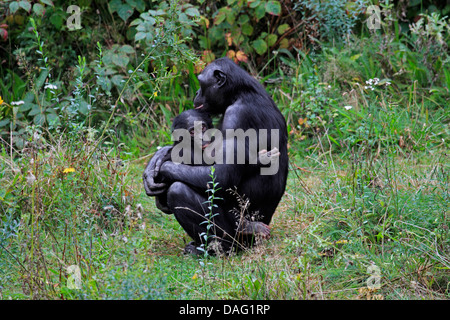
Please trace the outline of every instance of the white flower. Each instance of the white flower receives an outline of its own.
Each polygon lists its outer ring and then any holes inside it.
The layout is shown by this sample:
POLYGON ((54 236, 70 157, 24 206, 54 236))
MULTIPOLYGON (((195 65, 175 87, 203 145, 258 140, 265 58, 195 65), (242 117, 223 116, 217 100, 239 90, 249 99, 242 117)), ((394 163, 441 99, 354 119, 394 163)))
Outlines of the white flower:
POLYGON ((56 90, 57 88, 57 86, 55 85, 49 84, 49 83, 45 85, 44 88, 45 89, 56 90))
POLYGON ((351 108, 354 108, 350 105, 346 106, 343 107, 347 110, 353 109, 351 108))
POLYGON ((24 101, 20 100, 22 101, 17 101, 13 102, 15 101, 11 102, 11 105, 20 105, 24 104, 24 101))
POLYGON ((28 176, 26 178, 28 184, 32 184, 36 181, 36 177, 34 175, 31 171, 30 169, 28 172, 28 176))

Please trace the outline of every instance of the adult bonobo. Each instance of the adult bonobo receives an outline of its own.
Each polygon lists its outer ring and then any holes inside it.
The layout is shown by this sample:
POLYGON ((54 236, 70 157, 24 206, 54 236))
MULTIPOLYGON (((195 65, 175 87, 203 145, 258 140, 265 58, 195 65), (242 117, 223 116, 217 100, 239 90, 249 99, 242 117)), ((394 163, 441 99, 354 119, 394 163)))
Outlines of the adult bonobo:
MULTIPOLYGON (((223 199, 214 201, 217 206, 213 223, 216 227, 208 231, 205 215, 209 211, 207 190, 211 172, 210 165, 191 166, 165 161, 157 171, 164 181, 171 183, 167 193, 167 205, 185 231, 194 239, 194 243, 187 246, 185 251, 195 253, 195 248, 202 243, 202 235, 213 230, 215 238, 226 252, 240 245, 239 236, 258 232, 243 226, 241 216, 242 204, 236 194, 248 200, 250 204, 246 208, 246 220, 260 222, 249 227, 258 229, 268 225, 285 190, 288 171, 287 132, 285 119, 261 84, 228 58, 221 58, 209 64, 198 77, 200 88, 194 100, 194 106, 197 110, 214 115, 223 115, 219 127, 223 140, 215 138, 215 154, 223 156, 214 160, 215 176, 221 190, 214 195, 223 199), (276 169, 269 173, 263 174, 255 159, 255 150, 270 149, 277 147, 280 153, 276 169)), ((147 192, 155 188, 154 174, 159 155, 157 153, 144 171, 144 185, 147 192)))

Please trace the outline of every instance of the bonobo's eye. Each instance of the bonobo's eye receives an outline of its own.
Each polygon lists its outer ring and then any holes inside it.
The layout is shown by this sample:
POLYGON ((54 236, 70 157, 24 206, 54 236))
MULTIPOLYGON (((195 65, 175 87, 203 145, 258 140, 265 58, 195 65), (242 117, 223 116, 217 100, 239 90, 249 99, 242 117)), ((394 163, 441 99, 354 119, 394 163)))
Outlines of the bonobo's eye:
POLYGON ((190 128, 192 129, 189 129, 189 132, 191 136, 194 136, 194 131, 195 133, 194 128, 190 128))

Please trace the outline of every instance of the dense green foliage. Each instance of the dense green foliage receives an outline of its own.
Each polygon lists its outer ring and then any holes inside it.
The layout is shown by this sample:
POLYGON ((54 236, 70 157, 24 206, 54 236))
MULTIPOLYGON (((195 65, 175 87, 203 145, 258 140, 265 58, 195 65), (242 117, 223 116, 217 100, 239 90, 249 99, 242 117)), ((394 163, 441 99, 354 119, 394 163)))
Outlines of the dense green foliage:
POLYGON ((448 51, 450 43, 450 6, 438 1, 401 1, 395 6, 388 1, 246 0, 197 1, 79 0, 80 16, 61 0, 7 0, 0 2, 0 297, 4 299, 168 299, 318 299, 349 298, 356 299, 449 299, 450 293, 449 149, 450 145, 450 57, 448 51), (205 64, 221 56, 229 56, 264 84, 288 121, 290 170, 287 191, 272 221, 272 238, 256 248, 235 257, 183 257, 181 249, 189 239, 172 216, 161 215, 143 191, 141 176, 144 166, 157 146, 170 143, 171 118, 190 107, 198 86, 197 75, 205 64), (368 29, 367 6, 375 4, 381 9, 380 30, 368 29), (373 265, 380 269, 381 286, 374 289, 366 283, 373 265))

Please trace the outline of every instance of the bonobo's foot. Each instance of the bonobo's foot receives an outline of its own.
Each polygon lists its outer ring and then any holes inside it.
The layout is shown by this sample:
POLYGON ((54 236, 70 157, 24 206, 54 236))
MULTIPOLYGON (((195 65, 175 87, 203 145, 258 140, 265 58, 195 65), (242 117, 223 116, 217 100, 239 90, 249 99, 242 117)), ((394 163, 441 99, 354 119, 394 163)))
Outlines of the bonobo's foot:
POLYGON ((262 237, 260 238, 266 239, 270 238, 270 227, 262 222, 256 221, 250 221, 244 220, 244 221, 239 231, 239 234, 244 235, 252 235, 262 237))
MULTIPOLYGON (((208 255, 211 256, 221 256, 225 254, 230 254, 231 251, 227 252, 225 252, 220 241, 214 240, 208 245, 207 251, 208 249, 208 255)), ((205 252, 203 249, 199 249, 200 246, 198 245, 193 241, 186 245, 183 253, 195 256, 205 255, 205 252)))
POLYGON ((190 242, 185 246, 183 253, 195 256, 202 254, 204 253, 202 251, 197 249, 198 247, 195 243, 194 241, 190 242))

